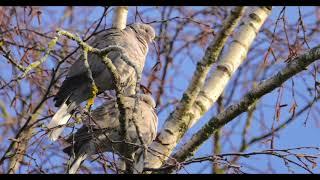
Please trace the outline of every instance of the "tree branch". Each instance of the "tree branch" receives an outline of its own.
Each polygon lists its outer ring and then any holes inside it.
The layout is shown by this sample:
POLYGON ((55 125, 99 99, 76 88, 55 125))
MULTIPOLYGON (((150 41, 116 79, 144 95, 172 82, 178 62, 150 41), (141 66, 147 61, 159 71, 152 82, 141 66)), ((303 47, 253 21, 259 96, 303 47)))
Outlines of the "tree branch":
POLYGON ((175 110, 166 121, 163 128, 158 137, 150 147, 165 154, 157 156, 149 154, 146 163, 146 167, 151 168, 157 168, 161 166, 163 161, 165 161, 172 151, 178 142, 190 126, 190 122, 195 118, 194 113, 194 109, 193 107, 196 102, 202 87, 203 87, 205 79, 214 62, 216 62, 221 51, 228 37, 233 31, 242 16, 244 12, 244 7, 237 7, 227 18, 222 27, 221 31, 217 35, 215 39, 207 49, 203 58, 197 65, 197 67, 189 86, 183 95, 180 103, 175 110))
POLYGON ((175 158, 179 161, 182 161, 187 158, 193 155, 202 143, 210 137, 210 135, 242 113, 248 110, 249 107, 258 99, 277 88, 284 82, 298 73, 304 70, 306 70, 307 66, 314 62, 320 58, 320 46, 317 46, 306 53, 297 57, 284 68, 275 75, 268 79, 262 82, 246 94, 239 103, 229 106, 226 110, 214 117, 210 119, 208 123, 201 128, 197 133, 195 133, 188 143, 184 144, 180 150, 172 156, 175 158))

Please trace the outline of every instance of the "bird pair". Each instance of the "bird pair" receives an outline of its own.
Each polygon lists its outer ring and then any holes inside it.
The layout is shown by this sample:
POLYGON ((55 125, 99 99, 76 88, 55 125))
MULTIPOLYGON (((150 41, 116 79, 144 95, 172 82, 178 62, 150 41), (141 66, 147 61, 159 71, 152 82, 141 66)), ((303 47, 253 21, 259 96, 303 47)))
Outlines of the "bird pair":
MULTIPOLYGON (((84 118, 84 125, 75 133, 70 136, 67 140, 71 145, 63 150, 71 157, 72 161, 68 169, 68 173, 76 173, 82 162, 89 156, 102 152, 114 152, 121 156, 120 146, 119 142, 122 138, 120 134, 119 110, 117 106, 116 98, 113 98, 91 112, 91 117, 84 118)), ((148 49, 148 44, 154 40, 155 32, 151 25, 136 23, 122 30, 114 28, 108 29, 101 32, 88 41, 88 44, 95 48, 102 49, 111 46, 117 46, 124 50, 124 52, 112 51, 106 55, 112 62, 121 76, 119 81, 126 88, 132 87, 137 81, 134 68, 127 64, 122 58, 123 53, 141 70, 141 74, 144 66, 148 49)), ((54 99, 55 106, 59 108, 48 125, 49 133, 49 139, 56 141, 77 107, 92 96, 92 85, 91 80, 88 75, 83 56, 79 56, 81 57, 69 68, 67 76, 54 99)), ((130 144, 136 144, 136 146, 132 147, 129 153, 135 154, 135 160, 140 164, 136 167, 140 167, 138 172, 141 172, 143 168, 142 149, 140 145, 149 146, 156 136, 158 119, 155 110, 155 102, 150 94, 137 94, 138 101, 129 94, 124 97, 124 108, 128 110, 129 114, 133 112, 134 108, 137 108, 137 115, 134 121, 128 122, 126 128, 128 140, 130 144), (143 143, 140 142, 141 136, 143 143)), ((113 90, 115 86, 110 72, 98 55, 92 53, 88 53, 88 60, 93 79, 98 89, 98 94, 108 90, 113 90)))

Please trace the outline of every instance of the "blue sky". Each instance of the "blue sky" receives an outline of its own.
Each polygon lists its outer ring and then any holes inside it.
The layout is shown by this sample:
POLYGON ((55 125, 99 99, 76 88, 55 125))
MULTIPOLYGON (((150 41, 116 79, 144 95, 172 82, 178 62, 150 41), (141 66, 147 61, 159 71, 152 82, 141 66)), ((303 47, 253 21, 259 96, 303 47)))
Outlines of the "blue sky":
MULTIPOLYGON (((291 148, 301 146, 320 146, 320 142, 318 138, 320 135, 320 129, 311 121, 304 127, 304 122, 306 118, 306 113, 298 118, 286 128, 278 133, 280 136, 275 141, 275 148, 291 148)), ((275 102, 277 94, 276 90, 262 98, 261 103, 273 106, 268 108, 266 106, 264 109, 265 114, 270 114, 269 120, 266 120, 270 128, 274 112, 275 102)), ((267 168, 268 163, 266 156, 255 156, 257 157, 243 158, 240 162, 248 164, 254 167, 257 167, 262 170, 267 168)), ((282 161, 277 158, 273 157, 272 158, 268 157, 272 160, 271 163, 277 173, 288 173, 288 169, 284 166, 282 161)), ((212 151, 212 140, 208 140, 200 149, 197 154, 198 156, 209 155, 212 151)), ((286 11, 289 21, 296 22, 298 18, 298 7, 288 7, 286 11)), ((241 127, 243 127, 245 122, 245 114, 242 115, 226 126, 227 129, 233 127, 234 123, 239 123, 233 128, 241 127)), ((211 169, 209 163, 204 163, 201 165, 195 164, 186 169, 190 172, 196 172, 202 166, 209 166, 202 173, 210 173, 211 169)), ((261 119, 256 114, 257 118, 253 122, 250 134, 257 135, 261 133, 261 129, 258 128, 258 124, 261 119)), ((272 21, 276 20, 282 7, 274 7, 271 15, 268 21, 272 21)), ((264 149, 268 149, 271 147, 258 145, 254 145, 247 150, 247 152, 258 151, 264 149)), ((286 107, 286 109, 282 110, 282 114, 286 114, 286 116, 282 115, 278 124, 286 120, 289 115, 288 111, 290 107, 286 107)), ((290 104, 292 100, 292 95, 288 92, 284 94, 283 102, 290 104)), ((233 143, 238 144, 240 143, 239 135, 243 128, 239 128, 238 132, 235 128, 235 131, 239 133, 237 134, 231 139, 234 139, 233 143)), ((304 88, 304 84, 300 80, 295 80, 295 86, 299 88, 304 88)), ((314 7, 302 7, 300 11, 305 12, 314 11, 314 7)), ((298 173, 306 173, 306 171, 293 165, 292 169, 298 173)), ((201 127, 206 120, 201 120, 193 129, 195 130, 201 127)), ((314 80, 311 78, 307 78, 307 84, 312 87, 314 80)), ((314 21, 315 15, 307 19, 304 20, 306 24, 310 21, 314 21)), ((299 106, 302 108, 304 104, 302 99, 297 98, 299 106)), ((207 113, 204 119, 210 118, 213 114, 207 113)), ((223 145, 224 153, 228 152, 228 147, 224 146, 223 145)), ((312 48, 318 42, 313 42, 309 44, 312 48)), ((244 169, 245 172, 253 172, 250 170, 244 169)), ((319 167, 317 167, 317 172, 319 172, 319 167)), ((284 66, 283 62, 280 66, 284 66)), ((274 73, 270 73, 271 76, 274 73)), ((288 81, 286 84, 290 84, 288 81)), ((273 27, 271 27, 272 31, 273 27)))
MULTIPOLYGON (((306 126, 303 125, 307 114, 303 114, 292 123, 284 130, 276 135, 280 135, 275 138, 275 148, 290 148, 300 146, 320 146, 320 140, 316 137, 320 137, 320 133, 319 126, 316 126, 315 121, 309 120, 306 126)), ((175 57, 173 65, 183 67, 177 75, 172 69, 168 73, 168 78, 173 78, 173 84, 178 88, 171 91, 169 87, 164 90, 172 97, 180 99, 184 90, 186 89, 195 68, 195 63, 188 57, 181 53, 175 57)), ((278 92, 275 90, 261 99, 261 103, 257 106, 265 115, 265 119, 260 119, 259 113, 255 113, 253 122, 250 130, 249 137, 256 136, 271 129, 271 125, 274 117, 274 109, 278 92), (268 128, 263 130, 260 125, 262 120, 268 128)), ((255 156, 257 157, 244 158, 240 161, 240 165, 244 165, 243 171, 249 173, 257 173, 253 170, 244 167, 247 165, 255 167, 263 171, 266 170, 270 159, 270 163, 274 168, 276 173, 288 173, 288 170, 278 158, 262 156, 255 156)), ((240 134, 243 128, 245 122, 246 114, 244 113, 223 128, 223 134, 231 130, 234 132, 230 138, 233 145, 240 144, 240 134)), ((303 79, 299 77, 294 77, 296 90, 310 98, 313 98, 306 93, 306 84, 312 88, 314 81, 310 74, 302 73, 303 79)), ((50 30, 50 21, 57 21, 63 13, 64 7, 48 7, 48 9, 61 10, 61 13, 42 13, 42 26, 46 26, 50 30)), ((86 11, 78 6, 75 13, 90 20, 98 19, 103 11, 103 7, 94 8, 94 11, 90 10, 86 11)), ((186 167, 187 172, 183 170, 179 173, 196 173, 202 170, 202 173, 211 173, 210 163, 205 162, 190 165, 186 167)), ((184 142, 195 132, 203 126, 210 118, 216 114, 215 106, 189 131, 182 141, 184 142)), ((284 121, 290 116, 289 109, 292 102, 292 97, 291 92, 287 90, 283 93, 282 101, 290 105, 282 109, 280 120, 276 125, 284 121)), ((274 7, 271 15, 263 27, 273 31, 274 23, 277 18, 282 7, 274 7)), ((286 14, 289 23, 297 22, 299 16, 297 7, 287 7, 286 14)), ((204 143, 196 154, 198 156, 210 155, 212 152, 212 140, 210 139, 204 143)), ((153 46, 144 69, 144 75, 149 72, 156 61, 153 46)), ((152 20, 159 19, 159 12, 154 10, 154 7, 139 7, 139 10, 148 10, 146 14, 152 20)), ((9 80, 12 73, 10 68, 4 63, 0 61, 0 68, 6 68, 5 71, 0 72, 1 76, 9 80)), ((166 110, 159 114, 159 128, 174 108, 170 106, 166 110)), ((231 102, 235 102, 243 96, 251 86, 247 88, 239 87, 231 102)), ((278 62, 271 68, 265 76, 266 77, 270 76, 286 65, 282 62, 278 62)), ((270 145, 255 144, 248 149, 247 152, 268 149, 270 145)), ((192 53, 199 59, 203 56, 204 52, 200 47, 194 47, 192 53)), ((129 10, 128 24, 134 22, 134 17, 135 7, 131 7, 129 10)), ((255 43, 259 40, 264 40, 261 46, 262 49, 269 45, 270 41, 265 41, 262 34, 258 34, 255 43)), ((257 62, 257 64, 263 60, 261 56, 253 57, 252 53, 248 53, 248 58, 253 62, 257 62)), ((223 153, 232 152, 231 142, 223 145, 223 153)), ((305 102, 304 98, 297 95, 296 98, 299 105, 298 110, 304 106, 305 102)), ((302 13, 315 12, 315 7, 301 7, 302 13)), ((306 24, 315 22, 316 16, 315 14, 309 17, 303 21, 306 24)), ((308 42, 312 48, 319 43, 319 39, 313 39, 308 42)), ((306 173, 306 171, 298 167, 292 166, 293 171, 300 173, 306 173)), ((50 59, 45 66, 53 68, 55 60, 50 59)), ((36 29, 39 25, 35 18, 31 26, 36 29)), ((196 33, 191 26, 185 29, 186 32, 196 33)), ((61 145, 52 143, 52 148, 61 149, 61 145)), ((68 27, 67 21, 61 24, 61 28, 68 27)), ((291 81, 284 83, 284 87, 290 87, 291 81)), ((241 76, 240 80, 245 80, 245 78, 252 79, 252 77, 241 76)), ((30 86, 24 85, 26 92, 30 90, 30 86)), ((61 164, 61 158, 57 158, 56 164, 61 164)), ((230 85, 226 88, 226 92, 230 92, 230 85)), ((106 21, 110 21, 111 15, 110 13, 106 21)), ((315 172, 320 172, 319 167, 316 167, 315 172)), ((236 73, 230 82, 233 82, 236 73)), ((156 27, 160 24, 152 24, 156 27)), ((80 27, 78 29, 86 28, 88 27, 80 27)), ((294 38, 290 38, 293 43, 294 38)), ((169 99, 164 99, 165 103, 169 99)), ((316 103, 315 107, 320 107, 316 103)), ((258 80, 265 78, 259 77, 258 80)), ((195 9, 202 7, 193 7, 195 9)), ((174 13, 172 17, 177 16, 174 13)), ((81 22, 77 24, 81 26, 81 22)), ((14 113, 12 110, 8 112, 14 113)))

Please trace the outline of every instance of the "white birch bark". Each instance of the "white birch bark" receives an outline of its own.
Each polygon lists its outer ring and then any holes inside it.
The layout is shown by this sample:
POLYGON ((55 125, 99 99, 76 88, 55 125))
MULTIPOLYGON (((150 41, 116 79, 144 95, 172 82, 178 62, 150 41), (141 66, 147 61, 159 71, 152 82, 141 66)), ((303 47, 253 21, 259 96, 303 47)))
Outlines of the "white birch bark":
MULTIPOLYGON (((219 55, 221 50, 225 43, 227 38, 232 32, 243 13, 243 9, 239 9, 239 6, 231 14, 227 19, 224 24, 220 32, 216 37, 216 38, 206 51, 205 56, 197 65, 197 68, 192 80, 188 88, 184 94, 180 104, 179 104, 174 112, 170 116, 165 123, 157 139, 153 143, 150 148, 154 150, 154 152, 148 154, 147 159, 145 165, 146 168, 159 168, 168 157, 171 153, 173 149, 184 134, 190 126, 191 119, 198 118, 206 111, 203 109, 199 109, 193 104, 197 103, 198 96, 207 74, 210 69, 212 64, 215 62, 219 55)), ((259 18, 260 15, 262 17, 256 21, 260 22, 255 24, 252 22, 248 22, 258 27, 253 30, 256 32, 264 21, 268 14, 267 8, 257 8, 260 10, 256 16, 255 19, 259 18)), ((224 89, 224 86, 218 88, 222 89, 220 92, 224 89)), ((207 109, 214 103, 212 102, 207 109)), ((254 33, 254 37, 252 39, 255 37, 256 33, 254 33)), ((244 40, 251 41, 246 39, 244 40)))
MULTIPOLYGON (((238 32, 235 36, 235 40, 231 44, 227 53, 222 58, 217 69, 206 82, 202 89, 201 83, 196 84, 199 86, 191 88, 201 88, 200 94, 191 94, 196 96, 196 98, 192 97, 187 98, 189 101, 194 99, 196 100, 186 105, 191 105, 191 108, 178 106, 176 111, 167 119, 157 139, 153 143, 150 148, 156 151, 148 154, 145 167, 153 169, 158 168, 166 161, 174 148, 185 133, 192 125, 196 123, 199 119, 214 103, 223 91, 232 74, 234 73, 245 58, 249 48, 257 34, 260 28, 270 13, 272 8, 260 7, 251 7, 248 16, 241 24, 238 32), (185 112, 179 113, 179 109, 184 108, 185 112), (181 116, 177 116, 178 113, 181 116)), ((182 101, 186 98, 185 93, 182 101)), ((204 56, 208 56, 207 52, 204 56)), ((223 30, 222 33, 226 33, 223 30)), ((197 75, 196 71, 195 75, 197 75)))
POLYGON ((203 113, 207 112, 210 107, 215 103, 217 99, 223 91, 229 81, 231 77, 245 59, 247 55, 249 49, 259 30, 271 12, 271 9, 264 7, 252 7, 247 18, 243 22, 239 28, 239 30, 235 36, 234 41, 230 45, 227 52, 223 54, 221 59, 218 64, 217 69, 208 79, 205 85, 202 89, 192 109, 194 118, 191 119, 189 126, 189 128, 197 122, 203 113))
POLYGON ((179 162, 183 161, 187 158, 193 155, 200 145, 212 135, 215 131, 234 119, 242 113, 247 111, 256 101, 266 94, 281 86, 281 84, 288 80, 290 78, 304 70, 312 63, 320 59, 320 46, 317 46, 306 53, 295 58, 290 63, 277 73, 273 76, 268 79, 261 82, 256 87, 251 90, 237 103, 229 106, 225 110, 209 120, 209 122, 205 125, 196 133, 192 137, 187 143, 182 146, 181 150, 176 153, 171 157, 175 158, 179 162))
POLYGON ((125 29, 127 20, 128 11, 128 7, 126 6, 117 6, 119 7, 115 7, 113 14, 112 27, 115 28, 121 29, 125 29))

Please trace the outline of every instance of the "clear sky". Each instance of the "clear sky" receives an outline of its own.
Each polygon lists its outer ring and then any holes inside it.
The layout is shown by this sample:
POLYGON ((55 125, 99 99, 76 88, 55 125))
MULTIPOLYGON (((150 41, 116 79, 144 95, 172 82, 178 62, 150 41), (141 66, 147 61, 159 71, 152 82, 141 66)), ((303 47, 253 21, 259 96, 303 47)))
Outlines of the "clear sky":
MULTIPOLYGON (((309 122, 305 128, 304 123, 307 114, 305 113, 299 117, 284 130, 280 131, 280 135, 275 138, 275 148, 290 148, 302 146, 320 146, 320 140, 316 137, 320 137, 320 128, 312 121, 309 122)), ((276 157, 256 156, 257 157, 246 158, 242 158, 241 162, 261 170, 268 168, 269 159, 272 167, 274 168, 276 173, 288 173, 288 168, 284 166, 283 161, 276 157)), ((262 98, 263 105, 259 104, 262 106, 270 105, 270 107, 264 107, 265 114, 269 114, 270 118, 265 120, 271 130, 271 124, 274 114, 274 110, 277 94, 278 94, 276 90, 262 98)), ((238 135, 240 135, 242 128, 237 131, 237 127, 244 127, 245 117, 243 114, 238 117, 232 122, 226 126, 226 129, 234 128, 236 132, 232 139, 234 144, 238 144, 241 142, 238 135)), ((210 163, 204 163, 191 165, 187 169, 189 173, 196 172, 200 169, 205 173, 210 173, 211 171, 210 163)), ((287 7, 286 11, 289 22, 296 22, 299 17, 297 7, 287 7)), ((212 151, 212 140, 208 140, 200 149, 196 155, 202 156, 210 154, 212 151)), ((259 119, 259 115, 255 115, 256 117, 251 127, 253 128, 250 133, 251 134, 256 136, 261 133, 261 128, 257 125, 261 119, 259 119)), ((274 7, 270 16, 264 27, 268 26, 268 21, 275 21, 282 7, 274 7)), ((246 152, 258 151, 264 149, 269 149, 270 147, 269 142, 268 145, 264 145, 258 144, 250 147, 246 152)), ((290 115, 288 112, 290 107, 289 106, 282 110, 280 121, 275 124, 279 124, 287 119, 290 115)), ((292 101, 292 95, 288 92, 283 95, 283 102, 290 104, 292 101)), ((299 79, 295 79, 295 86, 300 90, 306 86, 299 79)), ((301 7, 301 12, 315 12, 315 7, 301 7)), ((294 166, 291 169, 298 173, 306 173, 306 171, 298 167, 294 166)), ((316 16, 314 15, 303 21, 307 24, 315 21, 316 16)), ((305 101, 298 97, 298 102, 300 109, 305 105, 305 101)), ((306 83, 312 87, 314 82, 313 78, 307 78, 306 83)), ((201 120, 193 129, 195 130, 202 126, 205 120, 201 120)), ((226 146, 222 145, 224 150, 223 153, 227 153, 229 149, 227 143, 226 146)), ((320 41, 311 41, 310 46, 313 47, 320 41)), ((216 113, 209 114, 210 112, 203 118, 207 119, 216 113)), ((256 172, 249 169, 244 169, 245 172, 256 172)), ((278 66, 282 67, 286 64, 283 63, 278 66)), ((318 163, 317 172, 319 172, 319 160, 318 163)), ((290 84, 292 82, 286 82, 286 84, 290 84)), ((273 30, 274 26, 269 28, 273 30)), ((250 52, 248 56, 250 58, 250 52)), ((274 73, 270 73, 271 76, 274 73)))
MULTIPOLYGON (((306 118, 306 113, 299 117, 284 130, 277 134, 275 141, 275 148, 291 148, 301 146, 320 146, 320 130, 314 121, 309 121, 305 127, 304 122, 306 118)), ((175 71, 171 70, 168 73, 168 78, 174 77, 173 82, 177 88, 172 90, 168 87, 168 92, 170 89, 170 96, 180 99, 189 82, 195 68, 195 63, 189 57, 185 57, 184 54, 179 54, 174 60, 173 65, 183 67, 180 74, 177 75, 175 71)), ((249 137, 259 136, 258 135, 271 129, 271 125, 274 117, 274 109, 278 92, 276 90, 271 93, 263 97, 258 107, 264 110, 265 119, 260 119, 258 112, 254 116, 254 120, 250 130, 249 137), (263 120, 268 129, 263 130, 260 125, 263 120)), ((288 169, 281 160, 275 157, 260 156, 246 158, 242 158, 240 165, 255 167, 263 171, 268 169, 271 164, 276 173, 288 173, 288 169)), ((223 128, 222 136, 232 130, 234 132, 230 138, 226 143, 222 145, 223 149, 222 153, 232 152, 232 146, 240 143, 240 134, 244 126, 246 114, 243 114, 223 128)), ((211 173, 211 163, 205 162, 190 165, 186 167, 186 171, 181 169, 180 173, 211 173)), ((216 114, 216 109, 212 108, 193 128, 188 131, 187 135, 183 138, 182 142, 187 141, 190 136, 199 129, 213 116, 216 114)), ((312 88, 315 80, 309 75, 305 75, 303 80, 300 78, 295 78, 295 86, 299 92, 306 92, 306 84, 312 88)), ((61 10, 61 13, 42 14, 42 23, 47 25, 50 30, 50 22, 59 19, 63 13, 64 7, 48 7, 48 9, 61 10)), ((289 109, 292 102, 292 96, 289 90, 284 92, 283 102, 290 105, 283 109, 280 120, 276 125, 284 121, 290 116, 289 109)), ((104 8, 95 8, 94 13, 85 11, 80 8, 76 8, 77 18, 84 17, 89 13, 89 20, 99 19, 104 8)), ((282 7, 274 7, 271 15, 263 27, 268 29, 272 32, 274 28, 274 23, 277 18, 282 7)), ((297 22, 299 16, 297 7, 287 7, 286 12, 289 23, 297 22)), ((212 140, 210 139, 202 146, 196 154, 196 156, 203 156, 212 154, 212 140)), ((301 7, 302 13, 315 13, 304 20, 305 25, 316 20, 315 7, 301 7)), ((139 7, 139 11, 147 10, 146 14, 151 20, 158 19, 160 14, 156 11, 151 10, 155 7, 139 7)), ((0 60, 0 68, 5 70, 0 72, 1 76, 8 80, 12 77, 11 69, 4 63, 0 60)), ((144 74, 149 73, 155 62, 155 57, 150 53, 144 69, 144 74)), ((169 106, 166 110, 159 114, 159 128, 174 108, 175 107, 169 106)), ((280 61, 266 73, 265 77, 270 76, 286 65, 280 61)), ((256 151, 270 148, 270 143, 266 145, 260 144, 256 144, 250 147, 246 152, 256 151)), ((236 91, 233 103, 240 99, 248 90, 242 87, 236 91)), ((199 60, 205 52, 199 48, 194 48, 192 52, 199 60)), ((265 41, 261 48, 262 49, 269 45, 269 41, 259 33, 255 42, 261 40, 265 41)), ((134 22, 134 15, 135 7, 129 8, 129 16, 128 23, 134 22)), ((262 62, 261 56, 254 57, 250 52, 247 57, 254 62, 262 62)), ((298 110, 305 105, 304 97, 298 96, 296 98, 299 105, 298 110)), ((296 166, 291 166, 292 170, 299 173, 306 173, 306 171, 296 166)), ((312 47, 319 44, 319 39, 312 39, 308 44, 312 47)), ((249 168, 242 168, 243 171, 249 173, 258 173, 249 168)), ((54 66, 53 60, 48 60, 47 67, 54 66)), ((240 76, 240 80, 252 79, 253 77, 240 76)), ((52 146, 58 149, 62 148, 57 144, 52 144, 52 146)), ((287 81, 284 86, 290 87, 291 81, 287 81)), ((318 165, 314 170, 319 173, 320 169, 318 165)), ((37 22, 35 19, 32 26, 37 27, 37 22)), ((56 164, 61 164, 60 159, 58 158, 56 164)), ((30 90, 26 84, 25 91, 30 90)), ((184 31, 192 30, 191 26, 184 31)), ((109 14, 107 20, 110 20, 111 15, 109 14)), ((147 79, 144 75, 142 82, 147 79)), ((230 82, 233 82, 236 73, 230 82)), ((259 76, 258 81, 264 78, 259 76)), ((306 94, 309 99, 313 97, 306 94)), ((65 28, 63 23, 60 28, 65 28)), ((195 10, 202 7, 194 7, 195 10)), ((154 52, 153 46, 150 51, 154 52)), ((169 99, 164 99, 165 103, 169 99)), ((154 24, 155 27, 160 24, 154 24)), ((225 90, 229 92, 230 88, 225 90)), ((319 108, 318 104, 314 105, 319 108)), ((172 17, 176 16, 173 13, 172 17)), ((3 152, 0 152, 1 157, 3 152)))

